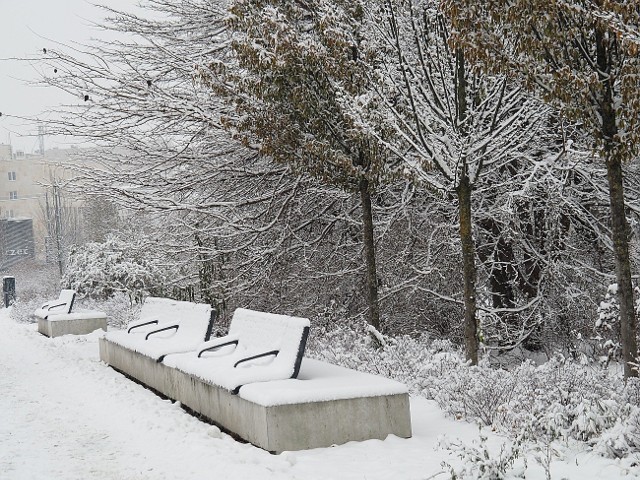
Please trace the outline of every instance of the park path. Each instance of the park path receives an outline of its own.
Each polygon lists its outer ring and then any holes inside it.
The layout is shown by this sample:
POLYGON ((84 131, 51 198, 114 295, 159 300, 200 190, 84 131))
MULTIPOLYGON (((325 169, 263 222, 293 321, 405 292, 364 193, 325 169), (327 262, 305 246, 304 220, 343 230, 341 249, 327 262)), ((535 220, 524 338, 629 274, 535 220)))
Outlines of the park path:
POLYGON ((68 336, 50 339, 38 334, 34 324, 19 324, 10 319, 7 310, 0 308, 0 480, 143 480, 221 478, 293 478, 285 474, 290 464, 256 448, 236 442, 213 427, 195 419, 170 402, 163 400, 102 364, 98 359, 97 333, 87 336, 68 336))

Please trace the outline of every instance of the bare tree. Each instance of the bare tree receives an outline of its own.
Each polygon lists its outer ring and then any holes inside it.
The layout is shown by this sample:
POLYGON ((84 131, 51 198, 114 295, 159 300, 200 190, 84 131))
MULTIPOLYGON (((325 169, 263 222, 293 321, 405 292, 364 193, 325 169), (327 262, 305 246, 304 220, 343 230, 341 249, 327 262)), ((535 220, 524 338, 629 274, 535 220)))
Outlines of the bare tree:
MULTIPOLYGON (((448 22, 437 10, 435 3, 388 1, 377 11, 371 25, 378 25, 378 32, 389 54, 380 67, 374 71, 378 78, 378 95, 383 99, 380 108, 388 114, 361 120, 376 125, 384 121, 382 130, 392 128, 396 133, 391 142, 379 136, 382 143, 404 161, 413 178, 428 188, 440 191, 443 197, 453 196, 457 200, 459 236, 462 249, 465 317, 465 342, 468 359, 475 364, 478 358, 478 342, 476 248, 473 236, 473 191, 491 174, 502 169, 515 158, 528 156, 541 118, 545 116, 545 109, 533 98, 526 96, 521 89, 512 87, 505 77, 484 75, 468 67, 463 50, 450 48, 448 22)), ((362 119, 362 114, 354 109, 354 115, 362 119)))
POLYGON ((633 2, 606 2, 586 0, 556 2, 515 0, 480 2, 467 0, 446 2, 458 34, 456 39, 485 70, 504 72, 515 77, 525 86, 540 93, 551 103, 559 107, 564 115, 579 121, 595 142, 594 150, 601 156, 607 168, 612 232, 620 306, 622 348, 625 365, 625 378, 639 373, 631 367, 638 353, 629 250, 629 227, 626 219, 622 165, 635 157, 640 136, 640 114, 638 43, 633 34, 639 23, 639 12, 633 2))

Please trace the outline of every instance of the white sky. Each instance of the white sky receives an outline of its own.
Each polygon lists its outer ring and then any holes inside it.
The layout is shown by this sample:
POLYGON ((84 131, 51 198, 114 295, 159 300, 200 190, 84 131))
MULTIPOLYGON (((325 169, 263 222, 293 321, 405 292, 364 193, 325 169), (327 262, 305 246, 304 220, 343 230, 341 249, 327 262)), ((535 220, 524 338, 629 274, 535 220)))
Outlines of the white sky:
MULTIPOLYGON (((53 89, 33 86, 28 83, 38 80, 38 74, 35 68, 27 62, 14 60, 18 58, 33 58, 47 46, 54 46, 56 42, 67 44, 75 43, 86 44, 91 38, 100 37, 100 31, 91 25, 102 20, 104 11, 85 0, 0 0, 0 111, 3 115, 0 119, 0 143, 8 144, 10 140, 15 150, 22 150, 30 154, 38 148, 37 138, 31 135, 37 134, 37 127, 12 117, 36 117, 43 121, 47 119, 46 110, 69 101, 69 97, 62 93, 53 89)), ((139 0, 94 0, 93 3, 104 4, 115 9, 129 11, 134 10, 139 0)), ((45 137, 45 148, 69 146, 64 139, 45 137)))

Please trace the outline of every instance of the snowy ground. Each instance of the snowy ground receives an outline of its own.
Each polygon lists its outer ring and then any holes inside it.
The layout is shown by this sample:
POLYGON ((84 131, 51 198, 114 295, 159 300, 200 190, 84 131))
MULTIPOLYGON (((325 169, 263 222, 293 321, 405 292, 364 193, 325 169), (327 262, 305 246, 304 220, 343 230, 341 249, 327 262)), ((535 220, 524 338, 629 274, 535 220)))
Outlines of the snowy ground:
MULTIPOLYGON (((80 480, 301 479, 367 479, 443 479, 451 477, 440 462, 446 461, 457 467, 459 460, 438 446, 440 437, 459 439, 469 444, 478 439, 478 428, 468 423, 447 419, 433 402, 414 397, 411 404, 414 435, 411 439, 388 438, 384 441, 374 440, 321 449, 272 455, 250 445, 241 443, 187 414, 177 405, 162 399, 114 371, 98 360, 97 333, 86 336, 68 336, 51 339, 38 335, 35 324, 19 324, 10 319, 7 310, 0 308, 0 480, 80 480)), ((640 470, 623 462, 602 458, 588 451, 565 446, 549 467, 553 479, 640 479, 640 470)), ((507 478, 546 479, 545 470, 529 453, 524 474, 522 460, 517 461, 507 478)), ((496 456, 504 439, 489 434, 489 443, 496 456)))

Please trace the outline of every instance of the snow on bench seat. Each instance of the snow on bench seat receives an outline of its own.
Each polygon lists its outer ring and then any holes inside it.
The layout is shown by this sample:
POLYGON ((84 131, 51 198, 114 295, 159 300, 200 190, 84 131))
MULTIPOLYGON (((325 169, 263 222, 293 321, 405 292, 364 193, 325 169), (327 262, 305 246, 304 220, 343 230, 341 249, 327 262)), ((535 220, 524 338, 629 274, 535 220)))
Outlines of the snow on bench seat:
POLYGON ((261 312, 240 308, 234 312, 228 335, 213 339, 200 345, 196 351, 179 355, 168 355, 163 360, 166 365, 177 369, 235 393, 245 384, 295 378, 298 374, 308 334, 310 322, 305 318, 261 312))
POLYGON ((407 388, 398 382, 309 359, 302 358, 309 326, 307 319, 239 309, 234 314, 228 335, 205 342, 192 352, 180 354, 168 354, 160 361, 105 339, 100 340, 100 358, 147 386, 172 399, 252 444, 271 452, 327 447, 335 444, 372 439, 385 439, 389 434, 407 438, 412 436, 407 388))
POLYGON ((263 406, 271 406, 319 402, 358 398, 407 394, 408 390, 405 384, 384 377, 360 372, 347 368, 308 358, 304 358, 297 379, 248 384, 241 389, 239 394, 242 398, 263 406))
POLYGON ((204 304, 154 297, 148 297, 145 301, 141 310, 140 319, 129 323, 124 330, 108 332, 105 336, 105 340, 142 354, 160 362, 166 354, 184 352, 192 350, 207 340, 211 332, 212 312, 211 306, 204 304))
POLYGON ((47 302, 38 309, 34 311, 33 315, 42 319, 47 319, 50 314, 70 314, 73 307, 76 293, 74 290, 66 289, 62 289, 57 300, 52 300, 47 302))

